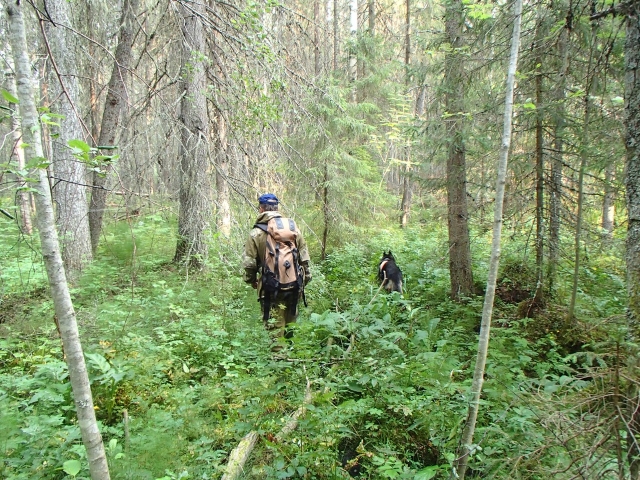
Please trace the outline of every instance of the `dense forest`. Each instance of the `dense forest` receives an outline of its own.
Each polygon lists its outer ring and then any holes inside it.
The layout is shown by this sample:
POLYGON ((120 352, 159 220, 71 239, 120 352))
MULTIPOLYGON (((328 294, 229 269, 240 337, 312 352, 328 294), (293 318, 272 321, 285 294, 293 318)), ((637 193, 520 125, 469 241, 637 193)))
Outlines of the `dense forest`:
POLYGON ((416 479, 640 479, 640 3, 636 0, 237 0, 1 0, 0 25, 0 334, 0 479, 416 479), (281 215, 294 219, 309 246, 311 275, 291 337, 274 353, 253 287, 243 281, 243 248, 258 214, 258 197, 268 192, 278 195, 281 215), (403 276, 403 290, 388 292, 378 276, 382 254, 391 250, 403 276))

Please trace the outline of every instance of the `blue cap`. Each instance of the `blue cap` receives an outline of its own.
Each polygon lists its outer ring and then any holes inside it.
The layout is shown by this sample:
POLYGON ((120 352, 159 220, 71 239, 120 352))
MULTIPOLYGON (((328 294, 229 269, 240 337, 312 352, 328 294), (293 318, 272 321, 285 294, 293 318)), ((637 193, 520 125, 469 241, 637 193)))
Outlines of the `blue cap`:
POLYGON ((259 204, 270 205, 278 205, 279 202, 277 198, 274 194, 270 193, 266 193, 262 195, 258 198, 259 204))

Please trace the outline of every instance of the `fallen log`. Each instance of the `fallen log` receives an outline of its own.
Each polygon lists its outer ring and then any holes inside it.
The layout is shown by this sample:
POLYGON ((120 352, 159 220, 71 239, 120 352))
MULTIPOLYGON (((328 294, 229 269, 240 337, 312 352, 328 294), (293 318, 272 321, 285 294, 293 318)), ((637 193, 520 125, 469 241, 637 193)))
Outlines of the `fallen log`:
POLYGON ((309 379, 307 377, 307 382, 305 396, 302 405, 292 414, 290 418, 281 430, 276 436, 276 441, 281 442, 285 437, 296 429, 298 423, 298 419, 304 414, 306 410, 306 406, 312 401, 312 396, 309 379))
MULTIPOLYGON (((258 433, 255 431, 251 431, 241 440, 236 448, 230 454, 226 470, 221 480, 235 480, 244 470, 244 466, 250 455, 258 439, 258 433)), ((307 405, 311 402, 313 397, 309 380, 307 377, 307 382, 305 396, 302 404, 291 416, 287 422, 276 436, 276 441, 280 442, 289 434, 294 431, 297 426, 299 417, 304 414, 307 405)))
POLYGON ((258 438, 258 433, 255 431, 251 431, 241 440, 236 448, 230 454, 226 470, 221 480, 235 480, 243 472, 244 466, 252 451, 258 438))

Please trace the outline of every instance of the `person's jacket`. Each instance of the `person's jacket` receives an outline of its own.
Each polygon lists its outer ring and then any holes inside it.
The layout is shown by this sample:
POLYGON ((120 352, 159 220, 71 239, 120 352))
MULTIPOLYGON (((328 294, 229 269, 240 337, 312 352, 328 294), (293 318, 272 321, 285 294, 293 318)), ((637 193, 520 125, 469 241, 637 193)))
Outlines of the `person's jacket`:
MULTIPOLYGON (((243 265, 244 271, 243 280, 247 283, 251 284, 257 281, 258 273, 261 269, 263 264, 266 250, 266 239, 267 233, 258 227, 254 227, 251 231, 245 245, 243 257, 243 265)), ((297 247, 299 255, 299 260, 304 272, 306 285, 311 279, 309 267, 310 258, 306 242, 302 234, 296 224, 297 236, 297 247)), ((267 211, 260 214, 254 224, 267 224, 271 218, 283 217, 281 213, 277 211, 267 211)))

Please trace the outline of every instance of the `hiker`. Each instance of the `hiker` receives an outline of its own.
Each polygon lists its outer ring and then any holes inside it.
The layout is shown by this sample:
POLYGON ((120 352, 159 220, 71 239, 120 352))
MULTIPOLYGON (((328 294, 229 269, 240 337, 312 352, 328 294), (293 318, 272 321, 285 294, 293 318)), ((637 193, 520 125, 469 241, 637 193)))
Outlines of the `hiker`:
MULTIPOLYGON (((311 279, 309 268, 310 259, 306 242, 292 219, 283 217, 278 211, 279 200, 272 192, 259 196, 259 215, 246 243, 243 257, 244 281, 257 289, 265 326, 275 342, 282 337, 291 338, 293 332, 287 327, 296 321, 298 313, 298 302, 304 294, 304 287, 311 279)), ((273 346, 276 351, 279 346, 273 346)))

